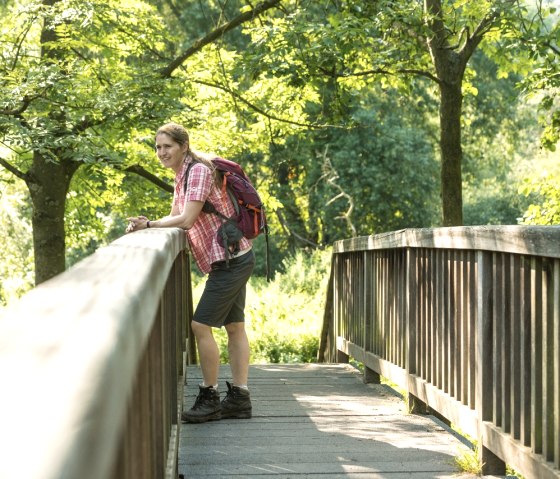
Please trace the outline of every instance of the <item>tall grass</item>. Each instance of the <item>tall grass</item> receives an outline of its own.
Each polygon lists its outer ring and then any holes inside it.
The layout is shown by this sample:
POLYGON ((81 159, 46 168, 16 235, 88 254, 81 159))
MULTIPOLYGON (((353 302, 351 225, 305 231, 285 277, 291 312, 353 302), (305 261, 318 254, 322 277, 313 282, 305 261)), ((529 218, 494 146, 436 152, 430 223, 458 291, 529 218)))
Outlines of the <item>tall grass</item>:
MULTIPOLYGON (((253 277, 248 284, 245 313, 246 317, 246 327, 251 349, 251 363, 302 363, 315 361, 317 357, 323 316, 330 261, 330 251, 299 251, 283 261, 282 268, 283 273, 277 273, 273 281, 268 283, 264 278, 253 277)), ((227 336, 224 329, 214 330, 214 334, 220 348, 220 354, 223 364, 228 362, 227 343, 227 336)), ((194 300, 196 305, 204 287, 205 278, 192 278, 196 282, 193 292, 194 300)))

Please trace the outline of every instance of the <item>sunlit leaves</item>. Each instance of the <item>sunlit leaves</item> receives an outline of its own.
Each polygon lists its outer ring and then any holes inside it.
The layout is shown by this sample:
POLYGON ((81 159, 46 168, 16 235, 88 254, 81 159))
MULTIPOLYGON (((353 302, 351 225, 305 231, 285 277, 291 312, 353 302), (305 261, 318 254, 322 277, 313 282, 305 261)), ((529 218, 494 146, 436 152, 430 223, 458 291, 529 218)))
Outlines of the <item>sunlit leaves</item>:
MULTIPOLYGON (((158 66, 168 62, 168 44, 174 37, 166 31, 160 17, 152 6, 143 1, 88 1, 60 0, 47 7, 40 2, 16 2, 4 10, 0 39, 3 48, 0 60, 0 141, 14 153, 8 160, 23 174, 27 174, 34 165, 32 158, 47 162, 81 165, 67 199, 66 229, 69 260, 73 260, 76 251, 85 251, 89 245, 95 246, 119 220, 115 215, 120 211, 122 217, 126 186, 140 198, 149 188, 138 188, 136 183, 123 185, 122 165, 127 161, 136 163, 138 159, 130 158, 126 147, 133 135, 131 129, 139 123, 151 130, 169 116, 170 112, 177 111, 177 82, 173 80, 164 81, 157 72, 158 66)), ((151 186, 151 200, 140 200, 145 207, 154 208, 162 199, 157 188, 151 186)), ((30 176, 39 185, 49 178, 30 176)), ((49 205, 34 205, 39 211, 49 205)), ((133 204, 128 203, 128 211, 134 210, 133 204)), ((167 194, 163 203, 167 206, 169 199, 167 194)))
MULTIPOLYGON (((32 35, 33 29, 23 28, 11 41, 9 36, 3 37, 18 55, 3 59, 2 69, 11 72, 2 78, 5 95, 0 100, 0 107, 8 113, 24 106, 25 119, 36 128, 51 132, 64 130, 75 135, 86 131, 89 123, 93 127, 100 121, 122 127, 127 119, 133 120, 153 108, 150 102, 157 102, 157 96, 147 95, 159 82, 153 68, 161 59, 155 52, 161 51, 164 45, 161 36, 162 26, 152 9, 142 2, 77 2, 70 0, 55 3, 53 7, 40 10, 45 22, 57 32, 56 42, 43 44, 43 49, 56 48, 59 61, 48 57, 42 58, 37 55, 39 48, 37 35, 32 35), (35 51, 35 56, 26 53, 35 51)), ((14 20, 7 23, 17 30, 17 25, 37 21, 38 10, 27 8, 14 13, 14 20)), ((40 138, 31 138, 31 144, 41 143, 40 138)), ((164 93, 165 89, 158 86, 157 91, 164 93)))
POLYGON ((2 174, 0 178, 0 219, 3 229, 3 233, 0 239, 0 289, 0 308, 10 302, 14 300, 33 286, 33 252, 31 240, 31 229, 29 199, 22 182, 10 182, 4 179, 2 174))
POLYGON ((522 223, 532 225, 560 225, 560 189, 557 176, 551 175, 543 179, 528 181, 522 189, 522 194, 534 198, 534 203, 528 208, 523 217, 522 223))

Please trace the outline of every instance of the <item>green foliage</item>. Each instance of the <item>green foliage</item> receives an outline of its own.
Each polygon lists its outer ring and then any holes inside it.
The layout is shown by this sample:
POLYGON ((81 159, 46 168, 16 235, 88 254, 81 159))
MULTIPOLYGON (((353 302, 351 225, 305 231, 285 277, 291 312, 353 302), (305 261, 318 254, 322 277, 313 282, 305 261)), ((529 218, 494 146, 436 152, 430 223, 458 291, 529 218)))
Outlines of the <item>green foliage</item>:
MULTIPOLYGON (((282 258, 302 247, 321 248, 340 238, 410 227, 427 227, 437 224, 440 212, 438 161, 438 89, 428 78, 434 69, 424 41, 429 35, 421 2, 352 0, 343 2, 285 0, 281 7, 220 37, 187 59, 169 78, 160 76, 161 69, 203 36, 248 8, 239 0, 225 2, 97 1, 59 0, 48 6, 29 0, 3 2, 2 7, 0 70, 0 141, 10 148, 2 156, 23 174, 29 173, 36 151, 48 161, 80 163, 67 196, 66 215, 68 265, 122 234, 125 217, 134 213, 156 218, 168 214, 171 194, 125 169, 139 166, 171 185, 172 175, 161 167, 152 149, 154 128, 171 119, 188 126, 193 147, 240 161, 263 193, 270 223, 273 269, 283 274, 282 258), (44 32, 49 41, 41 48, 40 39, 42 22, 50 27, 44 32)), ((542 10, 503 8, 510 2, 444 2, 443 16, 450 46, 459 45, 488 12, 498 11, 501 19, 486 34, 482 53, 471 58, 463 84, 464 216, 466 224, 511 223, 539 196, 539 206, 554 193, 535 189, 518 194, 519 177, 515 173, 518 162, 535 154, 529 146, 540 133, 529 108, 520 105, 515 85, 529 70, 535 73, 523 85, 527 91, 545 92, 542 112, 544 121, 554 120, 557 55, 549 45, 558 35, 555 13, 544 4, 542 10)), ((255 242, 258 276, 264 275, 264 241, 262 237, 255 242)), ((550 222, 550 202, 545 210, 528 212, 528 217, 550 222)))
POLYGON ((560 225, 560 189, 558 176, 550 175, 539 180, 528 180, 522 189, 522 193, 528 197, 532 197, 534 202, 528 207, 523 216, 522 224, 533 225, 560 225))
POLYGON ((560 170, 559 153, 541 149, 540 153, 528 158, 525 162, 519 164, 519 175, 522 180, 518 186, 519 195, 523 200, 524 207, 520 223, 530 225, 560 225, 560 191, 558 186, 560 182, 560 170))
POLYGON ((5 54, 0 57, 0 70, 9 73, 1 78, 0 109, 7 113, 21 109, 21 115, 0 115, 0 125, 4 131, 4 140, 13 145, 31 148, 56 161, 68 159, 89 163, 108 158, 119 160, 114 141, 122 139, 130 124, 139 122, 147 111, 164 113, 170 101, 166 84, 159 79, 153 68, 161 61, 155 53, 165 45, 161 36, 163 27, 151 8, 139 1, 117 2, 78 2, 71 0, 62 0, 45 7, 29 2, 14 7, 9 17, 4 19, 2 33, 5 54), (52 40, 42 45, 42 55, 37 54, 39 47, 39 26, 44 21, 52 40), (100 131, 93 129, 101 124, 105 128, 100 131))
POLYGON ((271 158, 271 167, 279 181, 271 186, 275 196, 281 200, 283 207, 279 214, 290 229, 298 247, 310 244, 327 245, 336 239, 409 227, 431 227, 438 218, 438 165, 434 157, 434 146, 430 140, 431 126, 413 102, 407 101, 394 90, 389 89, 383 92, 369 86, 346 99, 347 128, 325 128, 306 135, 294 135, 288 138, 285 145, 274 148, 271 158))
POLYGON ((2 227, 2 233, 0 243, 0 308, 15 300, 33 287, 33 253, 31 237, 31 212, 29 199, 22 182, 11 182, 0 177, 0 223, 2 227))
POLYGON ((474 186, 465 188, 464 205, 464 225, 510 225, 518 223, 528 205, 528 200, 522 195, 518 194, 518 179, 511 175, 511 184, 499 182, 491 178, 478 183, 474 186))
POLYGON ((528 205, 528 200, 518 192, 522 176, 519 171, 519 164, 537 154, 537 122, 532 108, 522 102, 516 86, 516 77, 512 75, 500 78, 498 65, 483 52, 479 52, 472 58, 472 64, 477 73, 471 82, 477 93, 466 98, 464 104, 463 126, 464 138, 463 142, 464 160, 463 164, 464 218, 464 225, 505 224, 517 224, 528 205))
POLYGON ((520 84, 528 98, 535 100, 539 110, 539 121, 543 127, 541 138, 542 146, 554 152, 560 136, 560 116, 558 90, 560 85, 559 68, 559 60, 560 51, 557 46, 560 38, 560 30, 558 5, 555 0, 545 0, 541 2, 524 2, 515 22, 511 27, 511 33, 506 50, 515 53, 515 61, 509 63, 509 69, 521 70, 525 74, 520 84))

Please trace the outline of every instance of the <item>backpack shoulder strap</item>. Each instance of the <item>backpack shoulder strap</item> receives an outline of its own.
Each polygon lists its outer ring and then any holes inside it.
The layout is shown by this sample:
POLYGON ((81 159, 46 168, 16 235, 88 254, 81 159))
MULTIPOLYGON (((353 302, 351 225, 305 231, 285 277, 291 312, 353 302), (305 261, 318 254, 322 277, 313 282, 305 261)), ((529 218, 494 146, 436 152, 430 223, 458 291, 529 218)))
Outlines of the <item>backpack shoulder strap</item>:
MULTIPOLYGON (((202 211, 206 213, 215 214, 224 220, 229 220, 230 218, 223 214, 219 211, 217 209, 210 201, 206 200, 203 206, 202 211)), ((191 168, 194 166, 195 162, 193 160, 188 166, 185 174, 184 179, 183 191, 186 191, 189 176, 191 168)), ((232 202, 237 213, 239 213, 239 207, 232 193, 228 187, 227 192, 232 202)))
POLYGON ((187 169, 184 176, 183 191, 184 192, 186 191, 187 187, 188 180, 191 168, 192 168, 195 162, 194 161, 190 161, 192 162, 187 166, 187 169))

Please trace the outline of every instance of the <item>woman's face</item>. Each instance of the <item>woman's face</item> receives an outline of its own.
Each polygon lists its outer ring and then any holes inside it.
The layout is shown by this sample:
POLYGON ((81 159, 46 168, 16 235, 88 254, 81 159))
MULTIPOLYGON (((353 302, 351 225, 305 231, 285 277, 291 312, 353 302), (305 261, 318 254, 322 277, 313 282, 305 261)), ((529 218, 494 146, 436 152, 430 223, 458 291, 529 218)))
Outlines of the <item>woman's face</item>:
POLYGON ((181 167, 185 154, 188 150, 188 144, 181 145, 175 141, 172 137, 165 133, 161 133, 156 136, 156 152, 159 159, 163 166, 177 170, 181 167))

